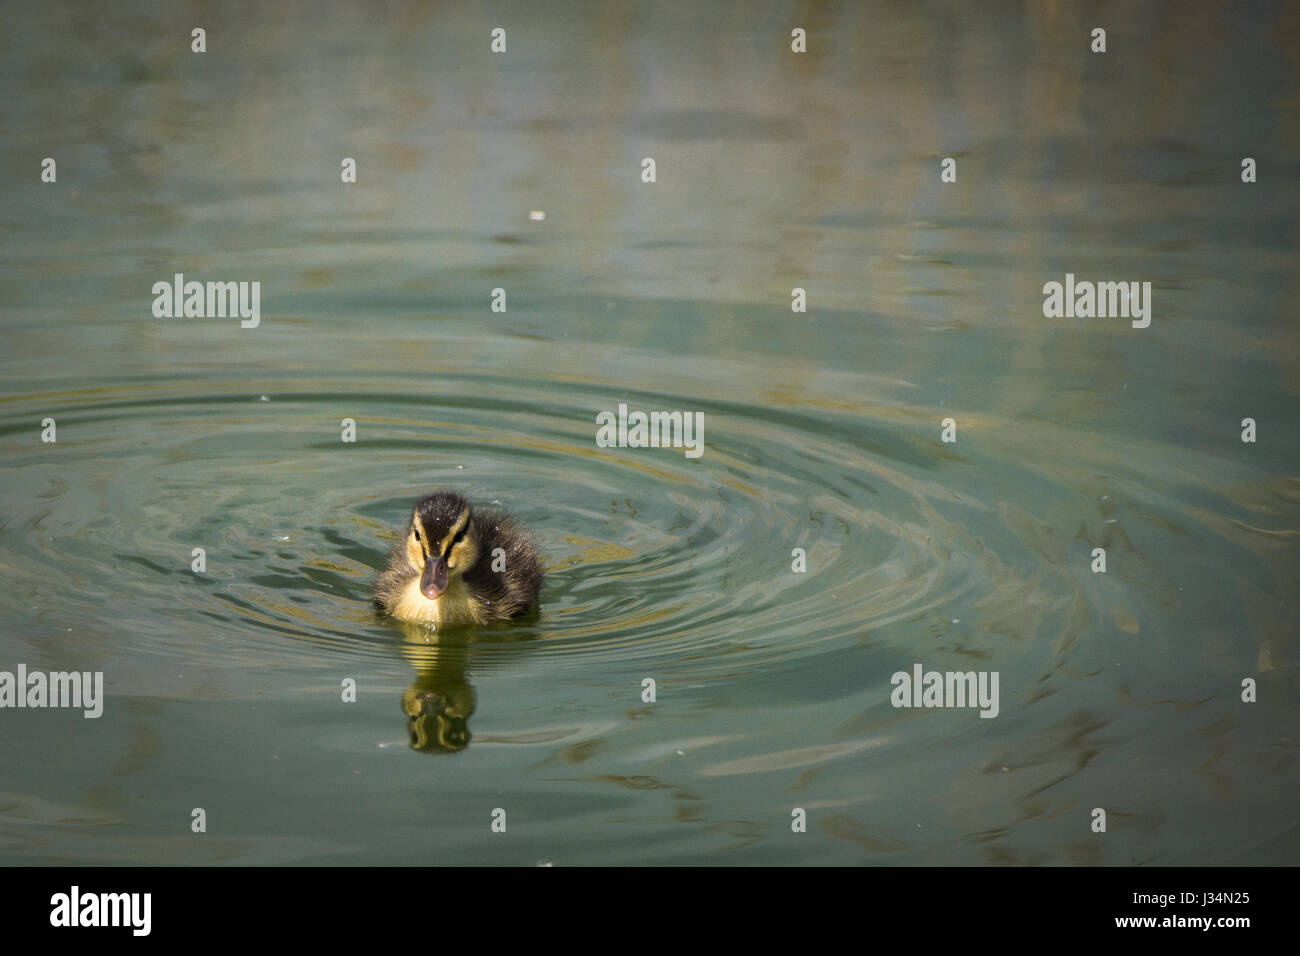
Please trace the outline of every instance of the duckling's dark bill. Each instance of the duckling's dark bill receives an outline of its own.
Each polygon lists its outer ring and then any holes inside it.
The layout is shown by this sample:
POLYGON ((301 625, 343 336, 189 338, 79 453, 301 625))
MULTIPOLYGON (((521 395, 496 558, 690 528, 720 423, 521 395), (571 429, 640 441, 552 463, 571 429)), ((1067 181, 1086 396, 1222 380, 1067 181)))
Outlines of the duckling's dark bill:
POLYGON ((420 586, 423 593, 429 600, 436 600, 447 590, 449 579, 449 569, 445 560, 440 556, 433 562, 427 562, 421 577, 420 586))
POLYGON ((502 509, 476 507, 454 491, 432 493, 416 503, 406 536, 393 547, 388 566, 376 583, 375 602, 380 609, 399 620, 429 624, 485 624, 522 617, 536 611, 542 579, 537 549, 525 527, 502 509))

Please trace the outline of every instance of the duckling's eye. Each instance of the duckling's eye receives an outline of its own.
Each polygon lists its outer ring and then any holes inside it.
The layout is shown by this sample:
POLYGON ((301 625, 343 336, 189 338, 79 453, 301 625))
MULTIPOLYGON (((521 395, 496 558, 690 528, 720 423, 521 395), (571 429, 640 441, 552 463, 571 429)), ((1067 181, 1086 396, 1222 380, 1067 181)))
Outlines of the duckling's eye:
POLYGON ((464 530, 461 530, 453 539, 453 545, 460 543, 464 538, 465 534, 464 530))
POLYGON ((415 528, 414 533, 414 537, 417 542, 421 540, 419 530, 415 528))

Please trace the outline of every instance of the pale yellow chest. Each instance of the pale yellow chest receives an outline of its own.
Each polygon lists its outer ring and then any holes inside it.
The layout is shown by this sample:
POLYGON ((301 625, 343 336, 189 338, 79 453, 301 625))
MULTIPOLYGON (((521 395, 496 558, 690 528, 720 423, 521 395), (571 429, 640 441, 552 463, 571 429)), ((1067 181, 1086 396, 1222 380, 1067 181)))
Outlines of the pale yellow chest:
POLYGON ((448 588, 438 599, 430 600, 421 592, 417 576, 402 591, 398 599, 392 606, 391 613, 397 619, 409 622, 431 624, 469 624, 484 623, 486 619, 482 603, 470 593, 460 580, 452 579, 448 588))

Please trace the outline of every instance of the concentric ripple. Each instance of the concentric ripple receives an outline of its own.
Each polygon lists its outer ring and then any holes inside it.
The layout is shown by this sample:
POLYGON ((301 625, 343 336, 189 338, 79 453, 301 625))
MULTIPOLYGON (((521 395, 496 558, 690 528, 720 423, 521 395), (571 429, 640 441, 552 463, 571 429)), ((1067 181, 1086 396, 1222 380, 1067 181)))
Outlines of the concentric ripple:
POLYGON ((4 599, 51 629, 92 628, 151 653, 208 661, 274 664, 305 641, 344 655, 389 655, 402 633, 370 608, 370 586, 414 499, 435 487, 456 487, 474 499, 508 506, 536 531, 549 568, 541 618, 534 624, 475 632, 479 661, 506 660, 521 638, 580 667, 587 654, 632 670, 689 662, 697 680, 798 668, 800 658, 859 643, 887 649, 899 623, 921 623, 946 655, 1011 653, 1023 637, 1047 632, 1055 641, 1037 648, 1032 669, 1050 672, 1090 620, 1069 552, 1107 534, 1106 487, 1086 449, 1072 448, 1069 473, 1038 456, 1038 478, 1075 502, 1073 518, 1029 515, 1000 497, 984 501, 973 489, 1029 479, 1015 457, 1043 437, 974 419, 965 426, 978 437, 956 446, 939 443, 928 411, 770 391, 765 405, 701 394, 636 391, 559 372, 527 382, 495 372, 466 370, 394 386, 357 375, 336 391, 289 387, 261 394, 235 383, 196 391, 173 379, 8 401, 4 417, 5 466, 23 479, 8 482, 3 548, 12 585, 4 599), (634 409, 704 412, 706 452, 692 460, 679 449, 605 449, 594 444, 596 413, 623 403, 634 409), (46 415, 58 420, 58 443, 43 445, 33 424, 46 415), (962 627, 961 607, 980 609, 979 628, 962 627), (341 422, 356 421, 357 442, 342 442, 341 422), (206 572, 191 570, 197 549, 203 549, 206 572))

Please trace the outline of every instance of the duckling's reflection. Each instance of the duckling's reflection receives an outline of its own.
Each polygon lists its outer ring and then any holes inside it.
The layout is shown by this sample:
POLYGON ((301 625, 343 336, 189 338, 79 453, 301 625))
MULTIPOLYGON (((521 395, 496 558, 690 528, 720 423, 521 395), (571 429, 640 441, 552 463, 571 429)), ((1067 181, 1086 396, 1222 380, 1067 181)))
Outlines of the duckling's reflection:
MULTIPOLYGON (((474 646, 473 632, 455 631, 441 634, 421 625, 401 623, 403 642, 398 646, 400 654, 416 667, 416 678, 402 696, 401 707, 407 717, 410 748, 425 753, 456 753, 468 748, 472 736, 468 722, 476 708, 476 693, 469 680, 468 669, 474 646)), ((526 635, 504 638, 509 641, 528 640, 526 635)), ((501 635, 493 635, 493 643, 503 640, 501 635)))
POLYGON ((408 720, 409 743, 412 749, 427 753, 453 753, 466 749, 471 739, 469 720, 475 709, 476 696, 467 676, 470 645, 465 639, 453 642, 435 638, 427 628, 417 625, 402 625, 403 640, 399 652, 416 667, 416 678, 403 695, 401 705, 408 720))

